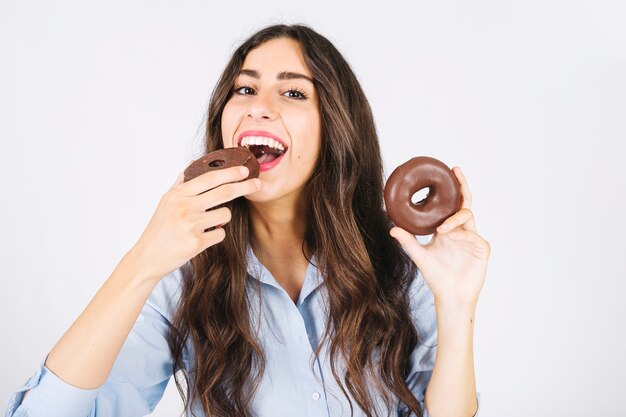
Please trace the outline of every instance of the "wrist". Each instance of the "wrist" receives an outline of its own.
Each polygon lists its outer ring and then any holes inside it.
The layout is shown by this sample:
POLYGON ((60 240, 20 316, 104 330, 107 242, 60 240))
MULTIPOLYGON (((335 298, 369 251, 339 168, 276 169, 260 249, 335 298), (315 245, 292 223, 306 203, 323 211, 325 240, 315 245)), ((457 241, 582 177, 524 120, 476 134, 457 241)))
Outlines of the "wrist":
POLYGON ((149 285, 155 286, 162 277, 148 269, 141 255, 141 249, 135 245, 122 259, 116 267, 114 274, 124 276, 127 281, 138 286, 149 285))
POLYGON ((475 314, 476 309, 477 305, 477 301, 460 301, 444 300, 440 298, 435 295, 434 298, 435 306, 438 311, 447 312, 451 314, 460 315, 475 314))
POLYGON ((445 352, 471 352, 473 343, 473 337, 475 321, 475 306, 468 305, 448 304, 439 303, 435 302, 437 321, 437 329, 438 349, 440 353, 445 352))

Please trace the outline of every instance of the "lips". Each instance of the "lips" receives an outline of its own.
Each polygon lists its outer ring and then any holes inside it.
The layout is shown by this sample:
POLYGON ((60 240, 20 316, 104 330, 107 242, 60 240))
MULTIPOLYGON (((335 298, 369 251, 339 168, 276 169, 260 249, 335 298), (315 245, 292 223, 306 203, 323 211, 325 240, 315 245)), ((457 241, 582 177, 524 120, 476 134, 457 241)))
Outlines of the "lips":
POLYGON ((241 133, 236 141, 239 146, 246 146, 254 155, 259 163, 261 172, 270 170, 277 166, 289 148, 281 138, 269 132, 260 130, 248 130, 241 133), (243 139, 248 138, 244 144, 243 139))
POLYGON ((259 164, 260 170, 260 172, 264 172, 269 170, 273 168, 279 164, 282 159, 284 155, 284 154, 269 162, 264 162, 259 164))

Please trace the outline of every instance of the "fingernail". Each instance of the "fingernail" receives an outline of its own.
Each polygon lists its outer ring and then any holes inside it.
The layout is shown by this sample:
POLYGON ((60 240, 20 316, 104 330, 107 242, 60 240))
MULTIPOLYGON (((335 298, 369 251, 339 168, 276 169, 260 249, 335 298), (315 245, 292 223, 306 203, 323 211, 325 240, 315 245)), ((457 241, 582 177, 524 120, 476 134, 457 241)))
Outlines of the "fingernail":
POLYGON ((248 168, 244 166, 243 166, 239 168, 241 175, 247 175, 249 172, 248 168))
POLYGON ((440 231, 444 231, 448 229, 448 225, 447 224, 443 224, 438 228, 440 231))

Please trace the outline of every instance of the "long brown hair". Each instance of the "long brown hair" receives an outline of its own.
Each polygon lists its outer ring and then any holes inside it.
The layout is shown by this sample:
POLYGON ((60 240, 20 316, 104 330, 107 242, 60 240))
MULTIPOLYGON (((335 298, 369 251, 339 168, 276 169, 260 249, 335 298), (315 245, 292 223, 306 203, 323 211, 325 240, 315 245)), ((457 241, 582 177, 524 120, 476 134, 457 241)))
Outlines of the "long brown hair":
MULTIPOLYGON (((377 415, 374 402, 368 387, 374 386, 390 410, 395 396, 415 415, 422 416, 420 404, 405 383, 410 354, 419 341, 409 313, 408 289, 417 272, 416 267, 389 233, 392 224, 383 208, 383 168, 378 139, 370 107, 362 89, 348 63, 330 41, 305 25, 273 25, 260 30, 245 41, 234 53, 215 87, 209 105, 205 141, 205 152, 222 148, 221 117, 245 58, 249 52, 268 40, 285 37, 298 41, 318 94, 322 128, 321 152, 315 169, 305 188, 307 198, 306 227, 303 244, 314 253, 327 290, 329 308, 326 325, 327 331, 314 352, 317 356, 324 343, 328 343, 333 376, 354 410, 348 391, 368 417, 377 415), (344 361, 346 372, 340 376, 336 361, 344 361)), ((226 204, 232 211, 232 220, 225 225, 226 236, 224 241, 205 250, 182 267, 182 293, 169 336, 177 386, 187 411, 191 403, 198 400, 206 416, 233 417, 251 416, 250 403, 265 370, 264 355, 251 324, 249 304, 251 296, 246 289, 247 277, 246 254, 247 243, 254 241, 245 198, 238 198, 226 204), (183 365, 185 343, 191 343, 196 353, 189 374, 183 365)))

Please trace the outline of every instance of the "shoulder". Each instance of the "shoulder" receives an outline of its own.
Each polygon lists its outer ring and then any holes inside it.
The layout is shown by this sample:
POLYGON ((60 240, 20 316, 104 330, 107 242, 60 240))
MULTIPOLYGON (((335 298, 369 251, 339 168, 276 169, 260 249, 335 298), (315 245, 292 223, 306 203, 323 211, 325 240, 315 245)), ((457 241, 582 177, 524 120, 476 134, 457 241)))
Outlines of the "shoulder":
POLYGON ((171 323, 180 299, 182 290, 182 272, 180 268, 178 268, 162 278, 152 292, 146 302, 146 305, 152 308, 162 315, 167 321, 171 323))

